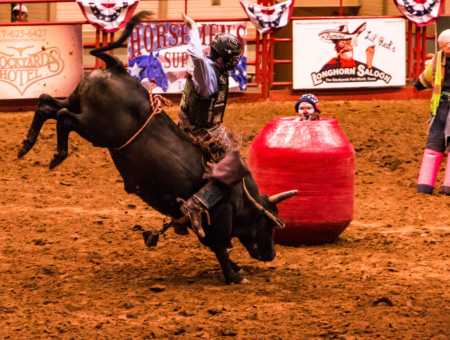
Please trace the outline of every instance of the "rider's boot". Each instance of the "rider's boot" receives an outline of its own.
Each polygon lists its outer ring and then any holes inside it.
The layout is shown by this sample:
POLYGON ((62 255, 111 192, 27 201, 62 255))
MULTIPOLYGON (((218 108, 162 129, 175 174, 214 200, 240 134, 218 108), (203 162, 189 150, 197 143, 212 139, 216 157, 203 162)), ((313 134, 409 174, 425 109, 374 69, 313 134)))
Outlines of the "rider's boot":
POLYGON ((417 192, 419 193, 432 194, 435 184, 441 161, 443 157, 443 153, 433 150, 426 148, 424 152, 419 174, 417 185, 417 192))
POLYGON ((200 202, 195 196, 193 196, 190 198, 181 205, 180 209, 183 214, 189 218, 193 231, 201 238, 206 237, 202 227, 202 213, 205 209, 200 202))
MULTIPOLYGON (((195 194, 185 202, 184 202, 180 208, 181 212, 190 219, 193 230, 199 237, 206 237, 202 225, 202 212, 209 216, 208 210, 216 205, 230 190, 228 185, 216 180, 210 179, 206 185, 204 186, 195 194)), ((209 218, 208 219, 209 224, 209 218)))

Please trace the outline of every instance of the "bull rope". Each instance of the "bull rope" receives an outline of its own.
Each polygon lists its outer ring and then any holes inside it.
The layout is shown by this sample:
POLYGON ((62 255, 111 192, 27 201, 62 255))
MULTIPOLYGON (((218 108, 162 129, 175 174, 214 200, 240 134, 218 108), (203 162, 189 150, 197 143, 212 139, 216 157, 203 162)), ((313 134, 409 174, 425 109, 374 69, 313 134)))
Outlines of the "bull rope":
POLYGON ((199 146, 203 153, 208 155, 214 163, 217 163, 223 159, 230 148, 230 145, 225 142, 218 137, 214 137, 208 133, 202 136, 201 137, 190 132, 188 133, 192 139, 193 144, 199 146))
POLYGON ((151 106, 153 111, 152 113, 147 120, 139 130, 124 144, 120 147, 115 149, 117 150, 121 150, 122 149, 132 142, 142 131, 147 125, 153 116, 162 112, 162 104, 160 103, 163 103, 167 106, 172 106, 172 102, 168 99, 158 94, 155 95, 152 93, 154 88, 155 83, 155 79, 151 79, 151 86, 149 91, 149 95, 151 106))
POLYGON ((245 184, 245 180, 244 177, 242 181, 243 183, 243 187, 244 191, 248 198, 254 205, 255 207, 261 211, 269 218, 275 222, 280 228, 284 228, 285 226, 284 222, 282 220, 271 213, 257 202, 256 201, 250 194, 247 189, 245 184))

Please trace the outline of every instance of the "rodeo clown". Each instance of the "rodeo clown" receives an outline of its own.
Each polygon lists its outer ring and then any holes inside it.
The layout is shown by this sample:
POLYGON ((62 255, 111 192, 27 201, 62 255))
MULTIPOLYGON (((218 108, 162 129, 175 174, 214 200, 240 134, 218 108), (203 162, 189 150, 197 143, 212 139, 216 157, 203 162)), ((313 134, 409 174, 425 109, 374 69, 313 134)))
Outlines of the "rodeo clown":
POLYGON ((318 100, 316 96, 312 94, 303 94, 300 98, 295 105, 295 111, 300 115, 300 120, 311 121, 319 120, 319 115, 321 112, 318 100))
MULTIPOLYGON (((205 235, 202 225, 202 213, 208 214, 208 210, 217 204, 230 190, 236 184, 249 173, 247 166, 236 149, 232 138, 221 124, 223 119, 228 93, 228 72, 236 67, 242 55, 242 45, 235 36, 227 33, 218 33, 211 42, 210 57, 204 58, 196 21, 182 13, 183 20, 189 29, 189 41, 187 51, 192 60, 193 66, 192 74, 188 74, 180 105, 179 118, 179 126, 193 138, 193 142, 201 148, 206 161, 204 178, 208 178, 207 184, 180 206, 182 213, 189 218, 192 228, 199 237, 204 237, 205 235)), ((180 234, 187 234, 186 226, 177 225, 174 230, 180 234)))
MULTIPOLYGON (((444 152, 447 148, 450 134, 450 117, 449 113, 450 107, 450 29, 442 31, 438 38, 438 42, 440 51, 436 54, 415 83, 415 86, 419 91, 427 88, 432 88, 433 92, 430 104, 431 115, 429 131, 421 165, 417 185, 417 191, 420 193, 432 194, 437 176, 444 152)), ((450 158, 447 156, 447 161, 445 175, 441 192, 450 196, 450 158)))

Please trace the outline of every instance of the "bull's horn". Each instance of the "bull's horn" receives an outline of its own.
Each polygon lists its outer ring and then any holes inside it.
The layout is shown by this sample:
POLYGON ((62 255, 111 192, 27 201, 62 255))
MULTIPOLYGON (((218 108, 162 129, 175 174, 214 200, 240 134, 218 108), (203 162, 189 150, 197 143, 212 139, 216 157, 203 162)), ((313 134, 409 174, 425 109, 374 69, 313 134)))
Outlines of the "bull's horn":
POLYGON ((293 196, 295 196, 298 192, 298 190, 290 190, 292 191, 288 191, 277 194, 270 197, 269 198, 268 200, 272 203, 278 204, 279 203, 282 201, 292 197, 293 196))

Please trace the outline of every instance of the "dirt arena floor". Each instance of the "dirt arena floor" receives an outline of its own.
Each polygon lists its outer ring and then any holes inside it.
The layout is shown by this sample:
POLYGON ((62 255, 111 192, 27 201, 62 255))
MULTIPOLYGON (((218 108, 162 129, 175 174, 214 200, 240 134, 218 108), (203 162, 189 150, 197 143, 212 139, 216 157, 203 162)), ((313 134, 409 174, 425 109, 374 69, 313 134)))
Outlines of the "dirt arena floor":
MULTIPOLYGON (((249 284, 227 286, 214 254, 201 245, 194 235, 179 236, 168 230, 165 241, 152 250, 144 246, 140 224, 144 229, 161 228, 163 217, 123 189, 123 183, 106 150, 95 148, 75 134, 71 134, 69 158, 53 171, 47 167, 56 145, 53 121, 46 124, 33 150, 22 159, 16 159, 17 148, 32 120, 32 112, 0 113, 0 339, 389 339, 450 339, 450 198, 436 191, 432 196, 416 194, 415 186, 427 133, 428 99, 410 101, 322 102, 323 116, 334 117, 356 150, 356 183, 354 220, 335 243, 317 246, 288 247, 277 245, 277 256, 273 262, 263 263, 252 259, 237 241, 230 256, 244 267, 249 284)), ((243 154, 247 159, 249 145, 258 132, 273 118, 294 115, 294 102, 280 103, 261 102, 245 104, 229 104, 224 124, 243 136, 243 154)), ((445 169, 443 165, 438 178, 437 190, 441 185, 445 169)), ((171 108, 166 111, 174 118, 178 108, 171 108)))

